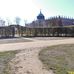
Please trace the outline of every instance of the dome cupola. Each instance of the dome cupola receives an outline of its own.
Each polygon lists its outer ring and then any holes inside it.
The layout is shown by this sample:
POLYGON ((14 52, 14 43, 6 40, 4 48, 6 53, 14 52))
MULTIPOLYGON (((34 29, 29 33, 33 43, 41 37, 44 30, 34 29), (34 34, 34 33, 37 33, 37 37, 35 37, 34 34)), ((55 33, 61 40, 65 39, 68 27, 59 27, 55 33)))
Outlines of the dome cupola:
POLYGON ((38 16, 37 17, 38 20, 44 20, 45 18, 45 17, 42 13, 40 9, 40 12, 38 16))

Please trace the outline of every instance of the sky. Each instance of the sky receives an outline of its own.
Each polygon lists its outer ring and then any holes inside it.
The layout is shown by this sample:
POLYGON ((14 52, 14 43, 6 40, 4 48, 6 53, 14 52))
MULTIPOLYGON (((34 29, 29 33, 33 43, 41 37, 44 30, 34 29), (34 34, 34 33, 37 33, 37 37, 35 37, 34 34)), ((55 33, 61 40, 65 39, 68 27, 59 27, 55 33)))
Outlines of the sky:
POLYGON ((24 24, 24 21, 27 23, 32 22, 34 20, 36 20, 36 16, 39 14, 40 10, 41 10, 43 14, 44 14, 46 19, 47 19, 54 16, 58 16, 61 15, 59 16, 73 17, 74 19, 74 7, 73 9, 74 5, 74 0, 0 0, 0 17, 4 19, 5 18, 10 19, 11 22, 15 22, 15 17, 20 17, 22 22, 23 22, 22 24, 24 24))

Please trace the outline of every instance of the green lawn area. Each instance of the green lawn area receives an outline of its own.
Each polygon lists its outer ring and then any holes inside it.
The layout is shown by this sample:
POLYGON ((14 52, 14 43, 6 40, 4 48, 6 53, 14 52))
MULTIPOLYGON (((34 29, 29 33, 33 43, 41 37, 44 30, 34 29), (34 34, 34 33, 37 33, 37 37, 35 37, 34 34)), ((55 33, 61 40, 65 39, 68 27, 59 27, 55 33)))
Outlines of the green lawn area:
POLYGON ((64 45, 60 45, 52 46, 42 49, 39 54, 39 58, 42 62, 44 66, 47 70, 51 70, 49 69, 53 70, 54 74, 71 74, 67 72, 73 72, 74 74, 74 44, 67 44, 69 45, 65 44, 64 45))
POLYGON ((0 52, 0 74, 11 74, 9 73, 10 69, 9 62, 12 58, 14 58, 16 53, 18 52, 16 51, 8 51, 4 52, 0 52))

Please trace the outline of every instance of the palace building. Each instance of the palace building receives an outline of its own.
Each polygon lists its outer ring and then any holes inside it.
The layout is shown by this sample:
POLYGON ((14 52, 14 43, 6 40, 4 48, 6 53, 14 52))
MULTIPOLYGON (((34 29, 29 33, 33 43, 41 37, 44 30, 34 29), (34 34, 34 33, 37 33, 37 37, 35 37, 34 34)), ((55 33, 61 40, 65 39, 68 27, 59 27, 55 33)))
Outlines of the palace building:
POLYGON ((52 17, 48 19, 45 19, 45 17, 41 11, 40 12, 37 17, 37 20, 32 22, 32 23, 26 25, 26 27, 31 28, 48 28, 58 26, 69 26, 74 25, 74 19, 73 18, 69 18, 58 16, 59 17, 55 16, 57 17, 52 17))
POLYGON ((25 24, 25 26, 18 25, 14 24, 16 25, 3 26, 5 25, 5 22, 1 20, 0 21, 0 26, 1 24, 0 29, 0 38, 15 37, 30 36, 42 36, 40 37, 47 36, 53 37, 56 36, 62 36, 62 37, 66 36, 70 37, 74 37, 74 19, 72 18, 63 17, 59 16, 48 18, 50 19, 45 19, 45 18, 44 14, 40 11, 40 12, 37 16, 37 20, 34 21, 28 24, 25 24))

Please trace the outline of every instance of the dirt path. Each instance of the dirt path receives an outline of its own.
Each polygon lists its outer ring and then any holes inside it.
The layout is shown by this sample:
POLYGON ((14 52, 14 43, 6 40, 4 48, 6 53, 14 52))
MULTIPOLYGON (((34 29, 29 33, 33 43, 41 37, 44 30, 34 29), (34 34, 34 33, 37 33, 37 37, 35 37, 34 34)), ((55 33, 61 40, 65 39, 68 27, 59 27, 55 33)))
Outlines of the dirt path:
POLYGON ((31 48, 29 49, 23 50, 19 53, 18 53, 14 59, 13 58, 11 62, 10 63, 10 64, 12 67, 11 66, 12 71, 16 74, 53 74, 52 71, 48 71, 45 69, 44 68, 41 62, 38 58, 38 53, 40 49, 41 48, 31 48))
POLYGON ((68 38, 70 39, 66 39, 56 40, 36 40, 35 42, 35 40, 31 42, 24 42, 16 43, 4 44, 0 44, 0 52, 3 51, 16 50, 18 50, 30 48, 43 47, 45 47, 53 45, 63 44, 70 43, 74 43, 74 38, 68 38))
POLYGON ((42 41, 37 40, 39 41, 29 42, 20 43, 8 44, 1 44, 0 47, 0 51, 16 50, 20 50, 18 49, 23 50, 19 53, 18 53, 14 59, 12 59, 10 64, 12 65, 12 69, 14 73, 15 71, 15 74, 53 74, 52 71, 49 71, 45 70, 41 62, 38 58, 38 54, 41 49, 41 47, 45 47, 53 45, 64 44, 70 44, 68 43, 72 44, 70 43, 74 44, 74 40, 72 37, 71 39, 57 40, 50 40, 44 41, 40 40, 42 41))

